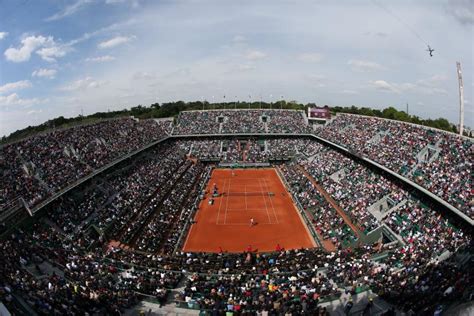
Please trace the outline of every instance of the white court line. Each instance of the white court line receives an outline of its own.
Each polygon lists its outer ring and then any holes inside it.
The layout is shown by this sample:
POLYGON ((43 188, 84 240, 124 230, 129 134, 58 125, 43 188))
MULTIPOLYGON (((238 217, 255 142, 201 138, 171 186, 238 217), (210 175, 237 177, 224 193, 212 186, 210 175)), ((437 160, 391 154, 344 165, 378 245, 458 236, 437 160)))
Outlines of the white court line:
MULTIPOLYGON (((226 206, 224 220, 224 224, 226 224, 227 211, 229 198, 226 194, 226 206)), ((226 192, 230 192, 230 185, 232 178, 231 179, 230 177, 228 187, 228 191, 226 192)))
MULTIPOLYGON (((220 199, 220 202, 218 212, 217 218, 216 220, 216 224, 219 224, 220 212, 222 204, 222 200, 224 199, 220 199)), ((225 186, 227 179, 224 179, 223 190, 225 187, 225 186)), ((212 194, 211 195, 212 197, 212 194)))
MULTIPOLYGON (((247 223, 229 223, 225 224, 218 224, 216 225, 223 226, 232 226, 236 225, 243 226, 249 226, 249 224, 247 223)), ((276 225, 276 223, 258 223, 258 225, 276 225)))
MULTIPOLYGON (((243 208, 228 208, 227 210, 230 212, 240 212, 245 211, 243 208)), ((247 211, 252 212, 258 212, 258 211, 262 212, 262 209, 260 208, 249 208, 247 209, 245 210, 247 211)))
MULTIPOLYGON (((266 204, 266 199, 265 194, 263 197, 265 205, 265 209, 268 217, 269 223, 272 224, 268 210, 267 203, 266 204)), ((261 188, 261 191, 264 192, 261 182, 261 179, 259 179, 259 184, 261 188)))
MULTIPOLYGON (((274 207, 273 202, 271 198, 272 197, 269 197, 270 201, 273 211, 273 213, 277 222, 278 225, 279 223, 279 221, 274 207)), ((267 190, 267 191, 269 190, 267 180, 265 177, 263 180, 265 183, 267 190)))

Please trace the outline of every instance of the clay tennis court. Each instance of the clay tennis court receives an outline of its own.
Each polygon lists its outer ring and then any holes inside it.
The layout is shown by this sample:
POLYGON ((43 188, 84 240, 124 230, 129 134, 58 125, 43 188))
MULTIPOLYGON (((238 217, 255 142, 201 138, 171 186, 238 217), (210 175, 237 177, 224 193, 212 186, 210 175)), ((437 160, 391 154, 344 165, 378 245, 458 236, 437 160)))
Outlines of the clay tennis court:
POLYGON ((308 248, 316 246, 293 203, 291 197, 274 169, 237 169, 233 171, 229 169, 214 169, 208 183, 206 199, 202 201, 194 218, 195 222, 191 227, 184 245, 183 250, 189 252, 217 252, 221 250, 229 252, 243 252, 249 247, 260 252, 274 251, 278 244, 285 249, 308 248), (215 182, 220 196, 215 198, 212 206, 208 202, 215 182), (250 222, 253 217, 255 225, 251 226, 250 222))

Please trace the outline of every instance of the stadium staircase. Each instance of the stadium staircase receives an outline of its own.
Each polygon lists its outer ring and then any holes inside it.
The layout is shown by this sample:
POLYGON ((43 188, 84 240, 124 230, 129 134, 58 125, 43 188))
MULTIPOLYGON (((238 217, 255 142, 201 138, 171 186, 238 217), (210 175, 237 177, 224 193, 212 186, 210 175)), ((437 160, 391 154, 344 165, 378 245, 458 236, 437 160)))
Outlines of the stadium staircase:
POLYGON ((369 144, 374 144, 379 143, 381 139, 387 135, 389 135, 389 133, 390 132, 386 131, 381 130, 383 131, 378 131, 371 139, 366 142, 369 144))
POLYGON ((25 302, 23 298, 21 296, 14 293, 12 293, 12 296, 16 303, 17 303, 17 307, 21 310, 20 311, 26 313, 23 315, 38 316, 38 314, 33 310, 29 304, 25 302))
MULTIPOLYGON (((412 176, 416 176, 417 172, 420 168, 420 165, 424 163, 431 163, 437 159, 438 159, 442 149, 440 146, 442 142, 441 138, 433 146, 433 144, 429 144, 419 151, 417 155, 416 156, 417 163, 407 172, 409 176, 414 177, 412 176)), ((403 175, 403 170, 401 172, 403 175)))
POLYGON ((333 182, 340 183, 340 181, 346 177, 346 171, 344 168, 335 172, 328 177, 335 181, 333 182))
POLYGON ((247 161, 248 159, 248 152, 250 148, 250 145, 251 141, 247 141, 249 142, 246 142, 245 147, 242 152, 242 161, 247 161))
POLYGON ((309 120, 307 116, 304 111, 301 111, 301 113, 303 120, 304 121, 306 126, 309 124, 309 120))
POLYGON ((367 206, 367 211, 373 215, 379 222, 381 222, 392 213, 397 210, 404 206, 409 200, 404 199, 397 204, 390 199, 390 194, 383 197, 368 207, 367 206))
POLYGON ((34 175, 34 177, 46 191, 52 195, 54 194, 54 192, 46 183, 36 172, 34 175))
POLYGON ((56 232, 61 236, 65 237, 65 233, 62 228, 60 228, 57 224, 53 222, 49 219, 45 217, 45 218, 42 219, 44 223, 50 227, 50 228, 56 232))

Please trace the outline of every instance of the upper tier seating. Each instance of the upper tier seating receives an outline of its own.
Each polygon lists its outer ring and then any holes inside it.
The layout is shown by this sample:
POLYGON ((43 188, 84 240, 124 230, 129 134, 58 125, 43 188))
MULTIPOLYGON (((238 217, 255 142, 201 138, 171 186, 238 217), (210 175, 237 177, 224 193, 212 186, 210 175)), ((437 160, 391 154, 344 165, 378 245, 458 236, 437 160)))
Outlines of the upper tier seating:
POLYGON ((6 209, 12 201, 22 198, 31 208, 55 193, 94 171, 117 159, 169 134, 171 127, 170 121, 138 120, 131 118, 122 118, 50 132, 33 136, 15 143, 3 146, 0 150, 0 211, 6 209))
POLYGON ((179 135, 192 134, 216 134, 253 133, 309 133, 310 129, 305 119, 304 113, 300 111, 290 110, 279 110, 259 109, 257 110, 227 110, 205 111, 194 111, 182 112, 179 117, 177 126, 174 133, 179 135))

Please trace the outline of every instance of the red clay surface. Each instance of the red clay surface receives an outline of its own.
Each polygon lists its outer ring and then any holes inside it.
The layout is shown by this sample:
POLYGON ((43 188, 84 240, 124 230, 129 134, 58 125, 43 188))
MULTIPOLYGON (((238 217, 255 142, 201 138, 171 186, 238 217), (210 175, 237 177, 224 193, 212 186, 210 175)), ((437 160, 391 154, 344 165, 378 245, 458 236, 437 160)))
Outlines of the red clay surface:
POLYGON ((241 252, 246 251, 250 245, 253 251, 263 252, 274 251, 278 244, 285 249, 312 248, 316 246, 292 201, 291 197, 274 169, 235 169, 233 175, 231 169, 214 169, 206 189, 208 193, 201 203, 194 219, 197 222, 192 225, 183 248, 187 252, 241 252), (214 199, 214 205, 208 204, 214 182, 216 184, 219 193, 225 193, 214 199), (228 195, 229 192, 252 193, 260 195, 242 196, 228 195), (249 225, 252 217, 257 224, 253 226, 249 225))

